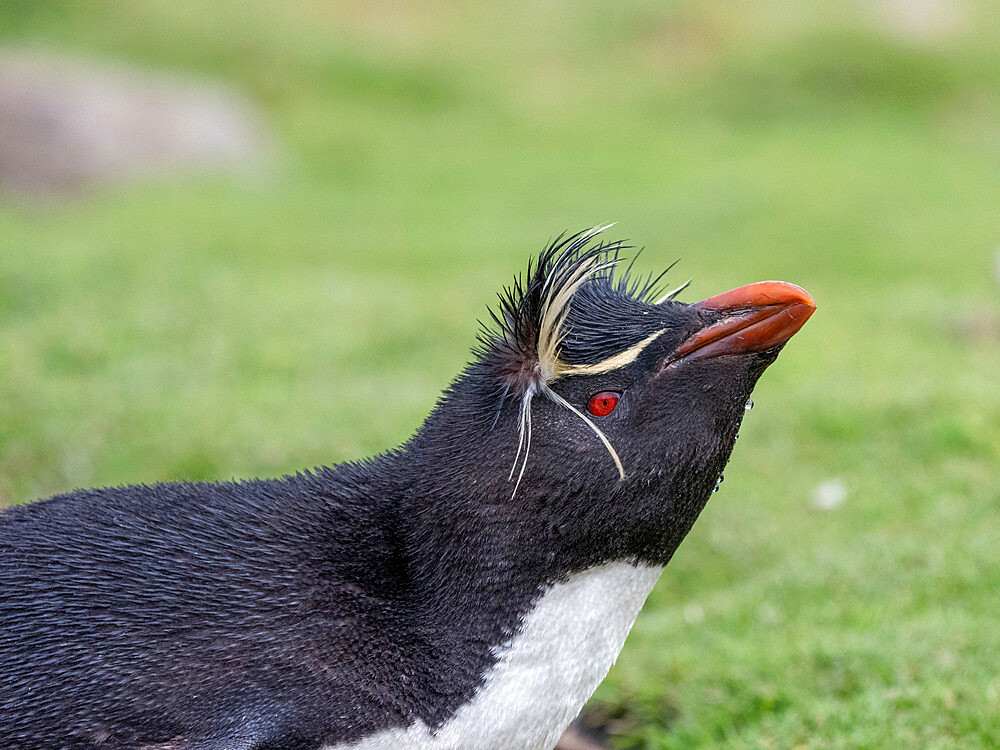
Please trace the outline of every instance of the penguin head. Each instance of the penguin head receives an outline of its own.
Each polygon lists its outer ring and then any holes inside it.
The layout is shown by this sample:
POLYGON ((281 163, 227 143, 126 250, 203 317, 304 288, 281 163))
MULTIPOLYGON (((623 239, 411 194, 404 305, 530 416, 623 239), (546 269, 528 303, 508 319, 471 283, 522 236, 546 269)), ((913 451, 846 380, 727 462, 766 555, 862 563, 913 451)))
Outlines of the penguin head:
POLYGON ((596 241, 603 227, 556 240, 501 295, 490 326, 483 329, 473 362, 445 394, 423 431, 435 438, 447 433, 448 459, 444 471, 461 483, 463 496, 477 496, 513 538, 524 528, 528 539, 546 538, 546 544, 575 554, 574 568, 619 559, 665 565, 710 496, 730 455, 754 385, 791 336, 802 327, 816 306, 803 289, 783 282, 759 282, 688 305, 676 299, 686 285, 662 295, 658 277, 635 278, 623 259, 626 245, 596 241))

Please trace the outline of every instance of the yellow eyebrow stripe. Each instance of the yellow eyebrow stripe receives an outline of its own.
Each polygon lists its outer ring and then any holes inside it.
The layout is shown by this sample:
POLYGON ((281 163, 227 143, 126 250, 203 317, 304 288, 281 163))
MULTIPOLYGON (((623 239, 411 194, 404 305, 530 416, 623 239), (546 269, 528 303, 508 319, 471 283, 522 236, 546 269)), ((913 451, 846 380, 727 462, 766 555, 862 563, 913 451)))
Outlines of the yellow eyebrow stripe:
POLYGON ((652 343, 668 329, 663 328, 634 345, 615 355, 599 362, 592 364, 578 365, 560 364, 557 377, 577 375, 589 375, 606 373, 626 366, 634 362, 645 348, 652 343))

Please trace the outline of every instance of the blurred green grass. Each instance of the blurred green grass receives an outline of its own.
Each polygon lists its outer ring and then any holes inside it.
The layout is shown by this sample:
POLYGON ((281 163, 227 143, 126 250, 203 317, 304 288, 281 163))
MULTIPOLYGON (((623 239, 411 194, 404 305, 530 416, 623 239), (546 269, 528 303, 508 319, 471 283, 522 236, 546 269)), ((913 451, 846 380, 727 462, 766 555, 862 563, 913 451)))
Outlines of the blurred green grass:
POLYGON ((862 5, 757 3, 540 3, 534 4, 238 2, 16 2, 0 6, 0 38, 227 79, 261 103, 284 145, 282 170, 251 185, 204 177, 160 179, 42 207, 0 202, 0 503, 20 502, 77 486, 280 473, 382 451, 410 433, 463 362, 491 295, 549 238, 562 231, 617 219, 616 232, 648 246, 639 265, 650 271, 680 258, 676 279, 694 278, 689 300, 761 278, 782 278, 804 285, 821 309, 760 383, 725 482, 672 562, 592 708, 627 748, 1000 747, 1000 485, 1000 289, 992 267, 1000 239, 1000 55, 995 43, 997 4, 965 6, 959 28, 938 38, 913 38, 862 5), (822 513, 808 502, 815 485, 834 476, 849 490, 842 508, 822 513))

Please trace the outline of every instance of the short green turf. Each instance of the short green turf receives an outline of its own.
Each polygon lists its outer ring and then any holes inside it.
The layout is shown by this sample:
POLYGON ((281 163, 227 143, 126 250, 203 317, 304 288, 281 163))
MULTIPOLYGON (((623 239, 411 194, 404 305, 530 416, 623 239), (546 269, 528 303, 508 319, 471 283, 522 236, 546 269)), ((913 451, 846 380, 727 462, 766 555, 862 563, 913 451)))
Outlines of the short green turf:
POLYGON ((611 234, 648 247, 638 264, 651 272, 679 259, 672 280, 693 279, 688 300, 761 279, 793 280, 813 292, 820 309, 761 381, 723 485, 668 568, 588 714, 612 729, 621 748, 1000 748, 1000 57, 997 3, 921 3, 944 14, 927 28, 912 28, 881 4, 636 2, 401 3, 66 1, 11 0, 0 7, 0 38, 227 80, 261 105, 281 147, 273 169, 251 179, 186 175, 115 186, 61 203, 0 199, 0 503, 22 502, 79 486, 277 474, 372 454, 406 438, 465 359, 492 295, 549 239, 563 231, 618 220, 611 234), (836 510, 818 510, 811 499, 817 484, 839 479, 847 496, 836 510))

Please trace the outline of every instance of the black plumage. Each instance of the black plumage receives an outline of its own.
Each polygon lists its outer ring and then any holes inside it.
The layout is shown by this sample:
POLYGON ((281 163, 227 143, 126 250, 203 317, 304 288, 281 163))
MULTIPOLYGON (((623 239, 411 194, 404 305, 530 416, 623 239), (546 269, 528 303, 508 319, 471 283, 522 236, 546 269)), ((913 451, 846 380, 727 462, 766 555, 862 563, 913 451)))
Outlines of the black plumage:
POLYGON ((103 748, 310 750, 352 742, 387 728, 423 724, 439 728, 477 693, 497 656, 546 587, 609 561, 665 565, 703 507, 730 454, 750 390, 783 345, 667 366, 679 345, 727 317, 725 311, 654 298, 655 282, 613 272, 623 246, 594 244, 593 232, 558 240, 505 293, 467 368, 451 383, 421 428, 403 446, 371 459, 269 480, 144 485, 76 491, 0 513, 0 746, 8 750, 103 748), (539 352, 555 293, 582 274, 584 281, 567 297, 552 359, 539 352), (606 417, 583 417, 590 397, 599 391, 621 394, 617 407, 606 417), (573 371, 600 363, 651 338, 627 364, 591 374, 573 371), (623 479, 595 431, 606 437, 624 468, 623 479))

